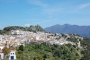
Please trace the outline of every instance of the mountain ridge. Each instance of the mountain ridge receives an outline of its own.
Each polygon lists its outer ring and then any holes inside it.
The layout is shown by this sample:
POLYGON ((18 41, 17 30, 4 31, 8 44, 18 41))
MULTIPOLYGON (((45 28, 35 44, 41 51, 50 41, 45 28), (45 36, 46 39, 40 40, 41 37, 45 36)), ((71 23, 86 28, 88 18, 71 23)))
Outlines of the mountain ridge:
POLYGON ((57 24, 55 25, 54 25, 50 27, 45 28, 46 33, 47 32, 58 33, 66 33, 70 34, 75 33, 85 37, 90 37, 90 26, 83 26, 75 25, 65 24, 63 25, 57 24))

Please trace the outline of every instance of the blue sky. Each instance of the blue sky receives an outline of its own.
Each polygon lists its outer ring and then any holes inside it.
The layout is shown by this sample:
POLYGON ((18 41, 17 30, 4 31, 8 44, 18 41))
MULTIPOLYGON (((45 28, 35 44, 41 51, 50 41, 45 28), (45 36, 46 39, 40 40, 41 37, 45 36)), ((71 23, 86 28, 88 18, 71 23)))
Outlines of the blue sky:
POLYGON ((36 25, 38 24, 42 26, 43 28, 51 26, 57 24, 63 25, 64 24, 70 24, 75 25, 73 24, 80 25, 90 25, 90 0, 0 0, 0 29, 4 28, 2 27, 11 26, 19 26, 32 25, 36 25))

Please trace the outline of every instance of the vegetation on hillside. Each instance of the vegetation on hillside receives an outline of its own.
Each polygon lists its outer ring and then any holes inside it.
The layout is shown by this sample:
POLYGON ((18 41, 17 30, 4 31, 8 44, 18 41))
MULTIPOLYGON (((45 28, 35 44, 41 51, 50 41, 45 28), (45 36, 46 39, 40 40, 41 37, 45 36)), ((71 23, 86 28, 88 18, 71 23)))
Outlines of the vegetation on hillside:
POLYGON ((80 49, 79 48, 75 48, 75 46, 70 44, 62 45, 55 45, 54 43, 54 45, 43 43, 41 44, 31 44, 27 45, 24 47, 22 47, 22 49, 20 49, 21 45, 17 50, 17 56, 18 60, 80 60, 83 55, 80 53, 80 49), (23 51, 21 50, 23 49, 23 51))
POLYGON ((81 60, 90 60, 90 38, 84 38, 83 42, 82 40, 81 42, 81 46, 82 44, 83 50, 80 52, 84 55, 81 60))
POLYGON ((28 31, 37 32, 35 31, 40 31, 41 32, 45 30, 40 26, 38 25, 35 26, 31 25, 30 27, 26 27, 27 32, 28 31))
MULTIPOLYGON (((73 45, 69 44, 61 45, 53 44, 53 45, 45 43, 40 44, 36 44, 32 43, 34 44, 29 44, 25 46, 17 48, 17 59, 20 60, 90 60, 90 38, 85 38, 82 40, 80 40, 81 44, 81 48, 78 48, 77 45, 73 45)), ((78 40, 76 39, 72 39, 72 37, 69 41, 73 40, 73 42, 78 42, 74 40, 78 40)))

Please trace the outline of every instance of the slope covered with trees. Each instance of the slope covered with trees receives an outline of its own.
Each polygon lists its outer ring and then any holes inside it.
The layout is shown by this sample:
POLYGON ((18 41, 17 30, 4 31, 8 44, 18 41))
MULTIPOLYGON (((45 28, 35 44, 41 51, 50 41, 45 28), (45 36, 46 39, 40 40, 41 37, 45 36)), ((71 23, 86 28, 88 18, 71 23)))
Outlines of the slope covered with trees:
MULTIPOLYGON (((22 47, 23 46, 18 47, 17 50, 17 59, 20 60, 90 60, 90 38, 83 37, 85 38, 82 40, 80 40, 81 44, 81 47, 79 47, 76 45, 67 44, 61 45, 54 44, 52 45, 48 43, 44 43, 40 44, 36 43, 37 44, 32 43, 22 47)), ((76 39, 70 38, 70 40, 69 39, 67 40, 71 41, 76 43, 78 41, 74 41, 78 39, 76 39)))
POLYGON ((70 44, 62 45, 55 45, 54 43, 54 45, 43 43, 41 44, 31 44, 27 45, 24 47, 22 48, 24 49, 22 52, 22 50, 18 48, 18 53, 17 51, 18 57, 17 55, 18 60, 80 60, 83 55, 80 53, 80 49, 79 48, 75 48, 75 46, 70 44))
POLYGON ((85 40, 81 41, 81 45, 83 48, 84 49, 80 52, 84 55, 81 60, 90 60, 90 38, 85 38, 83 39, 85 40))

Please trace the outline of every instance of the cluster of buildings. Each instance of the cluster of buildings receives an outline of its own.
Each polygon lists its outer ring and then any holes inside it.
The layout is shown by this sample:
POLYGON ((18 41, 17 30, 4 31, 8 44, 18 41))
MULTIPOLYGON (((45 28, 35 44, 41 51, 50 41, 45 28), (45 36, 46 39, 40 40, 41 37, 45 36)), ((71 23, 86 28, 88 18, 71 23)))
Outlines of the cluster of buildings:
MULTIPOLYGON (((56 44, 61 45, 71 43, 69 44, 75 45, 75 43, 73 42, 67 41, 68 38, 71 38, 72 35, 73 38, 73 36, 72 34, 71 37, 69 34, 64 34, 64 36, 61 34, 56 34, 41 32, 37 32, 35 33, 27 31, 17 30, 12 30, 10 33, 10 35, 0 35, 0 59, 3 59, 4 58, 4 54, 2 50, 5 46, 9 48, 10 47, 14 47, 15 48, 20 45, 24 45, 25 47, 25 44, 35 43, 39 43, 39 44, 44 42, 52 44, 56 44)), ((16 59, 16 52, 15 54, 16 50, 12 50, 12 48, 9 55, 9 60, 14 59, 16 59)), ((83 37, 75 36, 74 37, 75 38, 83 40, 83 37)), ((79 44, 80 46, 80 41, 79 44)))

